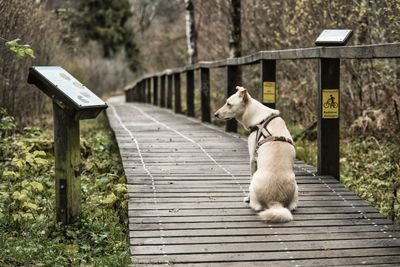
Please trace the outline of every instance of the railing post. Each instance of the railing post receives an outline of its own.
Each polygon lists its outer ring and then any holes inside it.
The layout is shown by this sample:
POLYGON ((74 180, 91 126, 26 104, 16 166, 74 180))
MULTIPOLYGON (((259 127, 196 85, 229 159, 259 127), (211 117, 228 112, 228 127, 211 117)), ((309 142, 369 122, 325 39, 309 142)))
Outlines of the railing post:
POLYGON ((145 86, 145 82, 147 82, 143 79, 144 80, 141 80, 139 87, 139 91, 140 97, 139 102, 143 102, 141 103, 145 102, 145 93, 146 95, 145 86))
POLYGON ((189 70, 186 72, 187 76, 187 87, 186 85, 187 93, 186 97, 187 109, 187 116, 192 117, 196 116, 195 115, 194 104, 194 89, 195 85, 194 76, 194 70, 189 70))
POLYGON ((182 113, 181 106, 181 88, 180 73, 175 73, 174 75, 173 73, 174 79, 174 100, 175 104, 174 105, 175 113, 182 113))
POLYGON ((152 95, 151 90, 152 86, 151 85, 152 80, 151 78, 147 78, 146 81, 147 81, 146 85, 147 83, 147 101, 145 102, 150 103, 151 103, 151 99, 152 95))
POLYGON ((338 179, 340 178, 339 161, 339 136, 340 132, 339 123, 339 119, 340 97, 339 93, 340 85, 340 59, 330 58, 320 58, 318 62, 318 119, 317 123, 318 131, 318 174, 332 176, 338 179))
POLYGON ((275 109, 276 107, 276 60, 261 60, 260 64, 261 69, 260 73, 261 79, 261 99, 263 104, 268 107, 271 108, 275 109))
POLYGON ((138 100, 138 91, 139 83, 137 83, 132 89, 132 102, 137 102, 138 100))
POLYGON ((210 109, 210 72, 209 68, 202 68, 200 69, 201 81, 201 118, 203 122, 211 122, 210 109))
POLYGON ((142 91, 143 93, 142 88, 143 81, 140 81, 136 90, 137 92, 137 100, 135 101, 142 102, 143 97, 142 96, 142 91))
POLYGON ((124 91, 125 95, 125 102, 130 102, 130 93, 131 89, 126 90, 124 91))
POLYGON ((142 87, 141 89, 142 93, 142 97, 141 102, 146 103, 147 95, 147 79, 144 79, 142 82, 142 87))
POLYGON ((165 75, 162 75, 160 78, 160 105, 161 107, 165 107, 166 105, 166 95, 165 84, 166 82, 165 75))
POLYGON ((153 105, 158 105, 158 90, 159 92, 158 87, 158 76, 155 76, 151 79, 153 79, 153 105))
MULTIPOLYGON (((242 81, 240 67, 237 65, 228 65, 227 68, 227 86, 226 95, 227 99, 229 97, 236 92, 236 86, 241 86, 242 81)), ((225 130, 228 132, 237 132, 237 124, 236 120, 232 119, 232 120, 227 121, 225 130)))
POLYGON ((172 83, 173 79, 172 74, 168 75, 167 75, 166 81, 167 79, 167 108, 172 109, 172 93, 173 87, 172 83))

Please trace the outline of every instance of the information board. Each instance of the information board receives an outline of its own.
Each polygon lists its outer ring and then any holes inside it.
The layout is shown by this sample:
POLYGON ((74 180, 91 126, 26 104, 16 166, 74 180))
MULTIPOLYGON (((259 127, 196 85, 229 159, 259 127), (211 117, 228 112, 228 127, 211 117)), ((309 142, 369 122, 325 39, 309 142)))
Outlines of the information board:
POLYGON ((33 67, 32 69, 34 70, 54 86, 55 90, 59 90, 63 94, 71 100, 76 103, 77 106, 82 107, 90 107, 103 106, 107 104, 104 101, 94 94, 93 92, 83 85, 75 78, 65 70, 60 67, 51 66, 49 67, 46 66, 42 67, 33 67))

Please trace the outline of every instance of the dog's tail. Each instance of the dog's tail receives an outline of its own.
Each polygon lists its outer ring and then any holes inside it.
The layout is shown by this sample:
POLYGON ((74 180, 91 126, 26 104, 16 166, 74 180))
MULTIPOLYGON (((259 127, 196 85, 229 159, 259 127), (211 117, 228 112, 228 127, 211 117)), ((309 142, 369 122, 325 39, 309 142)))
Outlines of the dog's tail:
POLYGON ((288 222, 293 220, 293 217, 289 209, 285 208, 281 203, 277 202, 273 202, 273 203, 269 205, 269 208, 265 210, 258 213, 259 217, 263 220, 269 221, 272 222, 288 222))

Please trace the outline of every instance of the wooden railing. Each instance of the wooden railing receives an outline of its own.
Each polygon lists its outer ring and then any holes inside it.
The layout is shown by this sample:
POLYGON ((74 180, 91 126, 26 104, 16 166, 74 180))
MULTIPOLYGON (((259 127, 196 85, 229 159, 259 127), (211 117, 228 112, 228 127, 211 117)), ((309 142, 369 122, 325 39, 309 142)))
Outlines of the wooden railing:
MULTIPOLYGON (((261 51, 251 55, 209 62, 202 62, 181 68, 169 69, 162 72, 144 76, 125 89, 126 102, 131 102, 135 101, 151 103, 164 107, 173 109, 177 113, 182 113, 181 104, 181 90, 180 75, 186 75, 186 115, 193 117, 195 109, 194 105, 195 71, 200 69, 201 91, 201 121, 206 122, 211 122, 210 101, 210 68, 227 68, 227 80, 226 97, 233 95, 236 85, 241 85, 240 67, 244 65, 260 64, 260 76, 261 98, 266 106, 275 108, 276 90, 276 60, 318 59, 318 102, 317 106, 318 156, 318 174, 332 176, 339 179, 339 125, 340 59, 367 59, 400 58, 400 43, 388 44, 370 45, 342 47, 321 47, 268 51, 261 51), (174 102, 172 106, 172 96, 174 91, 174 102)), ((237 132, 237 121, 231 120, 226 123, 226 131, 237 132)))

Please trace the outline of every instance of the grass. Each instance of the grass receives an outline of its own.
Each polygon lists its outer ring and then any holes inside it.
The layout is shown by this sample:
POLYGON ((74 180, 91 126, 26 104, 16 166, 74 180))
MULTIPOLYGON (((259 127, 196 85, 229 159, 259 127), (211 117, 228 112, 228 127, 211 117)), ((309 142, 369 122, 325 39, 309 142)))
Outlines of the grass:
POLYGON ((127 218, 127 193, 123 171, 115 141, 109 129, 105 115, 101 114, 97 120, 81 122, 81 166, 82 214, 80 220, 72 225, 66 226, 61 225, 55 221, 54 161, 52 131, 48 129, 26 128, 18 134, 11 135, 6 133, 15 130, 11 119, 0 112, 0 168, 0 266, 126 266, 130 264, 127 218))

